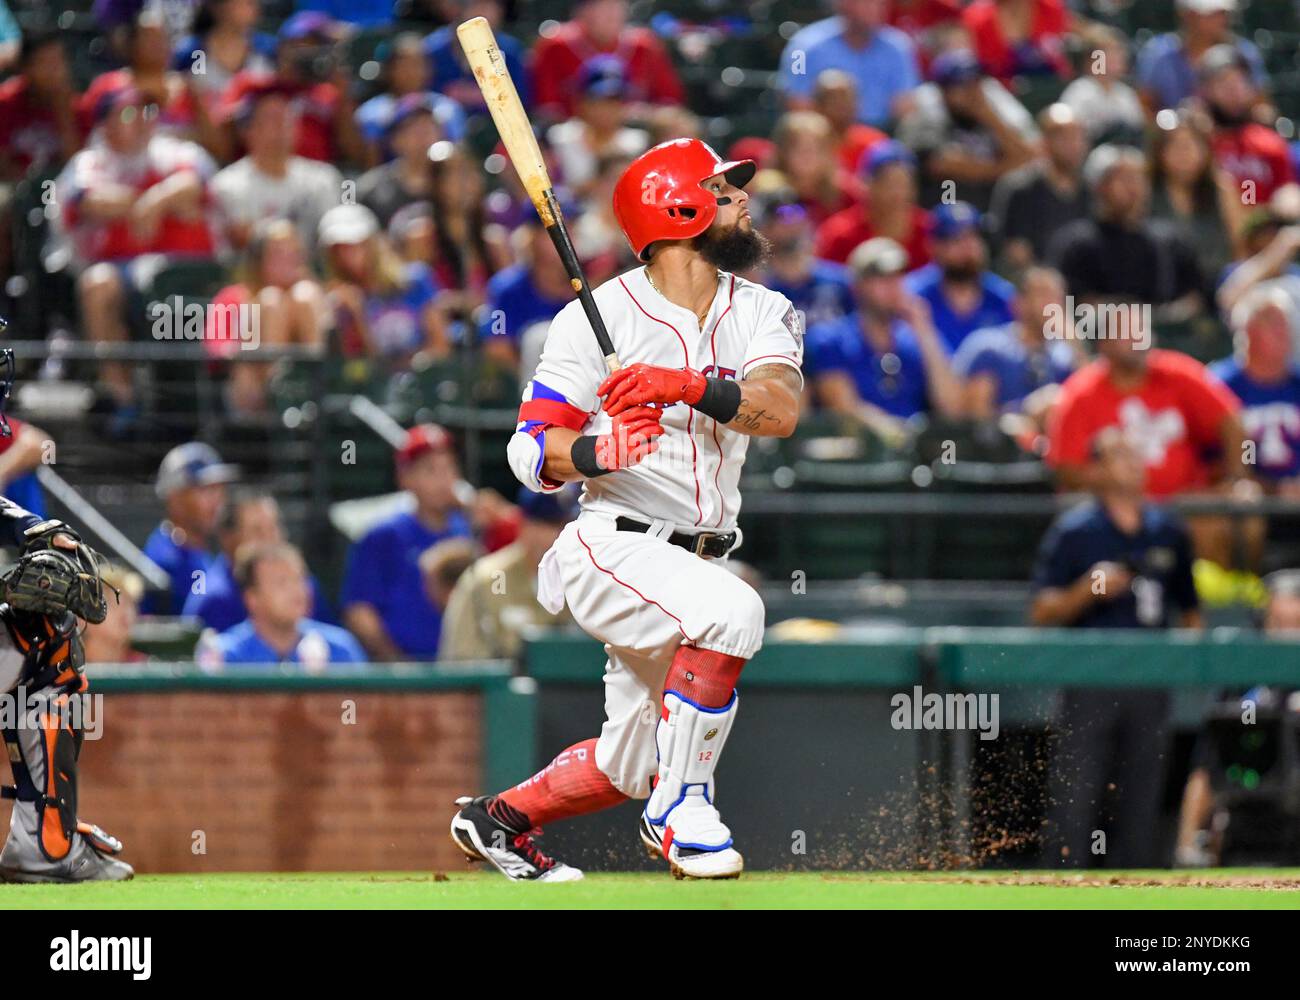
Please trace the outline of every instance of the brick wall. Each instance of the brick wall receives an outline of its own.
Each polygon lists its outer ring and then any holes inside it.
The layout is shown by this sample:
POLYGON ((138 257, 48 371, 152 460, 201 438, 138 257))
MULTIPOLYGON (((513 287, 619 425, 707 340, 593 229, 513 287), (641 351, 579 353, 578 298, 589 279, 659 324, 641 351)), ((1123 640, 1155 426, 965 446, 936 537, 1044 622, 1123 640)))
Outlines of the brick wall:
MULTIPOLYGON (((103 738, 85 743, 82 754, 80 815, 124 840, 124 855, 140 872, 348 870, 429 870, 463 865, 462 855, 448 841, 447 826, 456 796, 481 792, 480 695, 457 692, 384 693, 332 691, 304 693, 114 693, 104 696, 103 738), (355 703, 354 724, 344 722, 345 699, 355 703), (195 853, 196 830, 206 837, 206 853, 195 853)), ((0 836, 7 834, 9 809, 0 807, 0 836)))

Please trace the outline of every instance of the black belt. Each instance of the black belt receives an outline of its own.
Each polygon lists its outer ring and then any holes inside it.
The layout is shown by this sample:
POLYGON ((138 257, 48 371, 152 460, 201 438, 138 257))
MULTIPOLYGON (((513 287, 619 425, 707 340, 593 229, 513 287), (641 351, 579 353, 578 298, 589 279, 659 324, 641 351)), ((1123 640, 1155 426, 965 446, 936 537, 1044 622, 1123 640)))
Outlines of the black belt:
MULTIPOLYGON (((697 555, 712 558, 719 558, 726 555, 734 546, 736 541, 736 531, 724 533, 703 532, 695 534, 683 532, 674 532, 664 540, 686 549, 697 555)), ((617 530, 646 533, 650 530, 651 525, 623 516, 617 516, 615 522, 617 530)))

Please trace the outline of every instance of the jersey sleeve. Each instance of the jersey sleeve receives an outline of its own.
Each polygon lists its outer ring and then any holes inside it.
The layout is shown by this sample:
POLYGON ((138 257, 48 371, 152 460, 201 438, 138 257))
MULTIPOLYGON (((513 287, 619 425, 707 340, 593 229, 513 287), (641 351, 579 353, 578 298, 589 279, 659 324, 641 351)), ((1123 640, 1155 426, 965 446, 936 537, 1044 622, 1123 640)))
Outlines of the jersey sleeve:
POLYGON ((741 372, 742 379, 753 369, 768 364, 783 364, 793 368, 803 380, 802 370, 804 346, 804 333, 801 319, 794 306, 785 296, 773 293, 759 310, 756 332, 749 342, 741 372))

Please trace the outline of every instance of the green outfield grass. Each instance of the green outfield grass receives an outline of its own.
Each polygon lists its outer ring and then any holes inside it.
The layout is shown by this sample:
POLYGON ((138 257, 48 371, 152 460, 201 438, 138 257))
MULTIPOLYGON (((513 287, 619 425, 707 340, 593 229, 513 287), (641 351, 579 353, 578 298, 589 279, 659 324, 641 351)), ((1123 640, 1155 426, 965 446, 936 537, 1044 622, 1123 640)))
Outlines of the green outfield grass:
POLYGON ((432 909, 667 908, 746 909, 751 908, 1152 909, 1300 909, 1300 870, 1233 870, 1210 872, 1117 872, 1085 876, 1036 873, 911 874, 907 873, 751 873, 734 882, 677 882, 665 874, 591 874, 581 883, 556 885, 517 885, 490 873, 333 873, 172 875, 141 876, 126 884, 46 885, 0 885, 0 909, 48 908, 171 909, 432 909))

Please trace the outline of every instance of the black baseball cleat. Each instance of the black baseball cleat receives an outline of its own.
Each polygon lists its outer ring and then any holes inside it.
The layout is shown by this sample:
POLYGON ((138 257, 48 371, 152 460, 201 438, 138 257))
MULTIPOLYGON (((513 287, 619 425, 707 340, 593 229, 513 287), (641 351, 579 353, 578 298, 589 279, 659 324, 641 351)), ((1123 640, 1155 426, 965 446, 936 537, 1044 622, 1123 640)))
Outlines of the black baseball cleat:
POLYGON ((456 802, 460 809, 451 820, 450 831, 452 840, 470 861, 487 861, 505 876, 514 881, 560 882, 575 881, 584 878, 581 871, 549 857, 539 850, 532 838, 541 832, 537 830, 516 830, 494 818, 488 811, 495 796, 460 797, 456 802))

